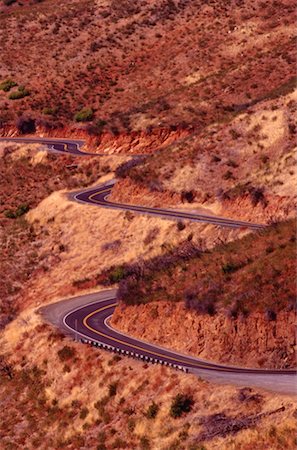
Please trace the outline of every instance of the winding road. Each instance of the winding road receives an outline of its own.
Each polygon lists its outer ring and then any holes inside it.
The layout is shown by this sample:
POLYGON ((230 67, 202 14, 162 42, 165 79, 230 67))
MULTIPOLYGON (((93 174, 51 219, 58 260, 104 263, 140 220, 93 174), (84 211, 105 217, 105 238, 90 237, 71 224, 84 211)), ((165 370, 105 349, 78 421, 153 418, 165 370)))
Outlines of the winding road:
MULTIPOLYGON (((116 290, 113 289, 76 297, 43 307, 39 311, 46 319, 77 340, 98 347, 147 362, 165 365, 187 372, 191 372, 212 380, 219 382, 262 387, 272 390, 290 394, 296 392, 296 370, 292 369, 282 370, 257 369, 237 367, 217 364, 187 355, 131 337, 112 328, 108 322, 117 304, 116 297, 116 290)), ((79 202, 92 204, 103 207, 126 210, 178 220, 184 219, 232 228, 250 228, 255 230, 264 229, 264 225, 235 220, 209 215, 194 214, 170 209, 152 208, 108 202, 108 198, 115 180, 103 185, 70 194, 71 199, 79 202)), ((100 156, 96 154, 81 152, 82 140, 35 138, 0 138, 0 140, 33 143, 40 143, 47 146, 49 150, 71 154, 77 156, 100 156)))

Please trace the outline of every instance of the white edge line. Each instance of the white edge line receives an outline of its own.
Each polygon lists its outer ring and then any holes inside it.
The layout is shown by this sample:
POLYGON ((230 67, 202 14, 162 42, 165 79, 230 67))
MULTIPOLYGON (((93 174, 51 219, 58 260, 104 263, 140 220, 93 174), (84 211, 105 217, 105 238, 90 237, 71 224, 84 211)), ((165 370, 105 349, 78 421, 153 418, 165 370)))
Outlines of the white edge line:
MULTIPOLYGON (((99 340, 92 337, 88 336, 83 333, 79 332, 67 325, 66 320, 69 315, 86 307, 94 304, 110 300, 117 300, 113 297, 100 300, 93 301, 82 306, 76 308, 68 312, 63 318, 63 323, 66 328, 75 333, 91 341, 96 342, 116 348, 116 347, 110 344, 107 344, 99 340)), ((183 357, 188 358, 194 362, 199 363, 216 364, 209 361, 200 359, 180 353, 178 353, 173 350, 155 345, 149 342, 138 339, 135 339, 138 342, 150 345, 155 348, 165 351, 171 352, 173 357, 175 355, 183 357)), ((212 367, 206 368, 202 367, 188 367, 185 362, 183 367, 186 367, 190 370, 209 370, 212 372, 218 368, 225 369, 223 368, 239 369, 243 369, 242 367, 234 366, 227 366, 219 365, 212 367)), ((133 337, 132 337, 127 334, 119 332, 108 325, 106 322, 111 316, 111 315, 104 320, 104 324, 108 327, 107 328, 119 334, 119 336, 128 337, 134 339, 133 337)), ((251 376, 258 375, 253 372, 251 373, 248 372, 244 375, 251 376)), ((259 372, 259 375, 276 375, 274 374, 266 374, 262 372, 259 372)), ((150 352, 149 350, 143 349, 145 351, 150 352)), ((129 343, 125 344, 129 346, 129 343)), ((163 356, 166 358, 166 355, 163 356)))

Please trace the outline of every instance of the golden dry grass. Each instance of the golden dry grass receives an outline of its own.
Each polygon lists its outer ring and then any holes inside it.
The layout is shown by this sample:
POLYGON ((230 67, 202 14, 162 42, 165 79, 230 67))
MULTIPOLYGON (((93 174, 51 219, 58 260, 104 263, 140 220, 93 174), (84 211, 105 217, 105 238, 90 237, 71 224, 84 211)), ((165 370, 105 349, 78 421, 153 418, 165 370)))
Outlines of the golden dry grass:
POLYGON ((3 449, 21 446, 32 448, 38 444, 38 448, 53 450, 67 444, 70 450, 78 448, 77 438, 82 445, 95 450, 101 438, 108 449, 113 447, 116 438, 120 437, 128 448, 142 448, 141 443, 146 435, 152 450, 166 450, 175 443, 177 449, 199 448, 203 445, 207 449, 236 449, 263 448, 280 449, 280 442, 290 450, 294 448, 294 431, 297 421, 291 418, 296 406, 290 397, 268 393, 260 390, 245 390, 225 385, 217 386, 191 375, 182 374, 163 367, 147 365, 125 358, 117 362, 111 354, 65 339, 51 327, 43 323, 33 310, 28 310, 26 314, 22 313, 17 321, 11 323, 1 337, 1 347, 13 369, 13 380, 3 376, 0 382, 0 392, 2 403, 0 427, 3 449), (257 422, 238 432, 218 433, 217 437, 205 437, 202 442, 199 437, 202 432, 206 436, 209 431, 202 422, 217 413, 225 414, 226 418, 239 418, 243 420, 260 415, 257 422), (192 412, 174 420, 169 414, 172 398, 180 392, 192 395, 195 402, 192 412), (153 400, 160 406, 156 419, 147 419, 144 414, 153 400), (61 360, 58 353, 67 346, 73 349, 73 355, 61 360), (117 383, 116 395, 110 398, 108 385, 117 383), (38 428, 32 428, 30 417, 35 417, 38 422, 38 428))

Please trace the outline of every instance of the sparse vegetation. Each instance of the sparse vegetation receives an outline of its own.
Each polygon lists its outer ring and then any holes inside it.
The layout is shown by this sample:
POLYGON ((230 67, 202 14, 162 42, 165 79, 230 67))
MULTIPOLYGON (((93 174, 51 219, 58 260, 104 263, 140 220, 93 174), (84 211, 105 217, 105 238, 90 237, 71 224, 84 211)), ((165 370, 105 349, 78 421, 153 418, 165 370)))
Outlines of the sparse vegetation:
POLYGON ((191 395, 181 394, 177 394, 174 398, 171 405, 170 410, 170 414, 173 418, 177 418, 181 417, 184 413, 188 413, 192 410, 194 403, 193 397, 191 395))
MULTIPOLYGON (((219 386, 159 365, 143 364, 71 341, 43 321, 36 308, 52 299, 76 295, 77 289, 97 289, 104 284, 120 283, 120 299, 156 325, 177 306, 192 321, 197 316, 210 326, 222 317, 235 336, 253 311, 265 322, 272 338, 281 340, 286 328, 278 329, 282 314, 285 322, 295 305, 296 234, 294 222, 276 223, 295 214, 294 153, 296 127, 293 123, 296 107, 292 93, 295 88, 295 6, 292 1, 272 2, 206 2, 183 0, 91 2, 87 0, 60 2, 2 0, 0 7, 1 27, 0 127, 3 135, 40 133, 58 135, 67 129, 74 136, 87 136, 91 148, 108 149, 114 153, 149 153, 146 157, 132 160, 115 170, 120 181, 115 187, 112 200, 195 210, 273 224, 266 230, 226 243, 247 230, 237 230, 228 234, 214 227, 180 222, 168 225, 154 218, 139 231, 140 218, 133 213, 117 214, 121 230, 114 227, 108 241, 98 241, 97 231, 113 211, 89 212, 90 208, 68 203, 56 193, 35 209, 51 192, 82 187, 95 183, 101 175, 113 172, 115 164, 108 162, 100 167, 97 158, 83 158, 13 150, 7 145, 0 150, 0 267, 0 326, 1 330, 0 383, 1 400, 0 421, 1 446, 6 450, 17 448, 128 449, 205 450, 214 446, 225 448, 293 449, 296 445, 295 406, 290 398, 251 389, 219 386), (198 241, 205 238, 215 246, 211 251, 198 241)), ((279 344, 277 361, 289 368, 295 356, 279 344)), ((258 365, 266 368, 266 355, 262 355, 258 365)), ((149 323, 139 321, 144 334, 149 323)), ((220 340, 227 341, 229 336, 221 334, 220 340)))
POLYGON ((159 409, 159 405, 154 402, 152 402, 149 406, 145 414, 145 416, 149 419, 155 419, 158 413, 159 409))
POLYGON ((122 268, 118 297, 128 305, 145 303, 162 300, 169 300, 175 302, 184 300, 187 307, 195 310, 199 313, 213 315, 220 308, 230 308, 235 314, 245 313, 249 310, 256 310, 264 312, 266 308, 273 308, 276 312, 284 308, 292 308, 295 295, 295 287, 291 281, 289 274, 293 269, 295 262, 295 240, 294 235, 295 223, 294 220, 271 226, 257 235, 251 234, 239 240, 226 244, 218 244, 213 250, 201 252, 200 247, 191 242, 185 243, 178 248, 166 254, 148 261, 141 265, 127 265, 122 268), (272 252, 267 252, 267 243, 276 240, 279 244, 278 249, 272 252), (273 273, 274 283, 270 282, 273 273), (236 284, 236 293, 232 290, 236 284), (180 270, 185 265, 185 270, 180 270))
POLYGON ((61 362, 67 361, 74 358, 75 354, 75 352, 74 348, 70 347, 66 345, 63 348, 58 351, 58 356, 61 362))
POLYGON ((18 89, 19 90, 14 91, 10 94, 8 98, 11 100, 16 100, 21 99, 30 95, 30 91, 23 86, 19 86, 18 89))
POLYGON ((75 114, 74 118, 76 122, 88 122, 92 120, 93 118, 93 110, 90 108, 84 108, 75 114))
POLYGON ((29 205, 27 204, 20 204, 17 209, 13 211, 14 210, 9 209, 4 211, 4 215, 8 218, 10 218, 14 219, 20 217, 25 214, 29 211, 29 205))
POLYGON ((0 84, 0 90, 7 92, 11 90, 13 87, 17 86, 17 83, 12 80, 8 79, 3 81, 0 84))
POLYGON ((117 394, 117 390, 118 384, 119 383, 116 382, 109 384, 108 388, 109 396, 109 397, 113 397, 117 394))

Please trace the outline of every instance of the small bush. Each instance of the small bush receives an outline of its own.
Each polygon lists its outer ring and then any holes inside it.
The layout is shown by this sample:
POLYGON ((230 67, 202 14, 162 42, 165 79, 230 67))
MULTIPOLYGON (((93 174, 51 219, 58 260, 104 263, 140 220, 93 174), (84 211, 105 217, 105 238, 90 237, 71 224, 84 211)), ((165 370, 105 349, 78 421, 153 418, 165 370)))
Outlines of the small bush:
POLYGON ((183 223, 185 222, 179 221, 177 223, 177 229, 180 231, 184 230, 186 227, 187 226, 183 223))
POLYGON ((135 409, 131 407, 127 407, 129 408, 125 408, 123 411, 124 414, 128 416, 130 416, 134 414, 135 414, 135 409))
POLYGON ((22 134, 34 133, 36 131, 35 120, 31 118, 27 118, 22 116, 23 117, 18 118, 17 123, 16 121, 16 126, 19 132, 22 134))
POLYGON ((29 206, 26 204, 21 204, 15 211, 11 210, 12 209, 4 211, 4 213, 5 217, 14 219, 20 217, 25 214, 29 211, 29 206))
POLYGON ((182 191, 181 195, 181 199, 184 204, 184 201, 188 201, 186 202, 191 203, 194 201, 195 197, 195 192, 193 191, 182 191))
POLYGON ((277 315, 275 311, 270 309, 267 309, 265 313, 266 317, 267 320, 270 321, 276 321, 277 315))
POLYGON ((173 400, 170 409, 170 413, 171 417, 176 418, 177 418, 181 417, 183 413, 187 413, 191 411, 194 404, 194 400, 193 400, 192 396, 184 394, 177 394, 173 400))
POLYGON ((147 419, 152 419, 156 418, 157 415, 159 410, 159 405, 158 405, 154 402, 152 402, 152 403, 148 408, 145 415, 147 419))
POLYGON ((237 264, 232 262, 228 262, 222 266, 222 270, 224 274, 230 274, 236 272, 241 266, 237 264))
POLYGON ((30 91, 25 88, 26 87, 20 86, 17 91, 12 92, 9 96, 8 98, 11 100, 15 100, 24 98, 25 97, 30 95, 30 91))
POLYGON ((213 155, 211 162, 217 163, 221 161, 221 158, 216 155, 213 155))
POLYGON ((101 443, 97 445, 96 450, 107 450, 107 448, 105 444, 103 443, 101 443))
POLYGON ((95 403, 94 402, 94 406, 98 411, 99 415, 103 417, 105 413, 105 407, 107 404, 109 400, 109 398, 107 395, 100 400, 95 403))
POLYGON ((124 441, 120 438, 116 438, 114 442, 111 444, 111 448, 114 449, 120 448, 119 449, 127 448, 127 445, 125 441, 124 441))
POLYGON ((226 163, 226 165, 230 166, 228 167, 236 168, 238 167, 238 163, 236 161, 229 159, 226 163))
POLYGON ((104 251, 114 251, 118 250, 121 245, 121 240, 118 239, 111 242, 105 243, 101 246, 101 250, 104 251))
POLYGON ((144 242, 144 245, 148 245, 154 241, 157 237, 160 231, 158 227, 155 227, 149 231, 143 242, 144 242))
POLYGON ((74 348, 70 347, 66 345, 62 349, 58 351, 58 356, 61 362, 66 361, 73 358, 75 356, 75 352, 74 348))
POLYGON ((16 2, 16 0, 3 0, 4 5, 9 6, 16 2))
POLYGON ((234 178, 233 174, 229 169, 228 172, 227 170, 223 176, 224 181, 225 180, 229 180, 233 178, 234 178))
POLYGON ((0 83, 0 90, 7 92, 11 90, 10 89, 16 86, 18 86, 16 85, 18 84, 13 81, 9 79, 7 79, 0 83))
POLYGON ((142 436, 140 439, 140 448, 143 450, 149 450, 151 448, 150 445, 149 439, 145 436, 142 436))
POLYGON ((258 203, 261 203, 263 207, 267 206, 267 201, 264 194, 264 188, 258 187, 259 188, 255 188, 251 187, 249 191, 250 196, 252 205, 253 205, 254 208, 258 203))
POLYGON ((87 416, 89 413, 89 412, 88 408, 83 408, 80 412, 79 416, 80 418, 80 419, 84 420, 87 416))
POLYGON ((57 111, 55 108, 47 107, 43 109, 42 112, 45 115, 55 115, 57 111))
POLYGON ((115 382, 110 384, 109 385, 108 389, 109 393, 109 397, 115 396, 117 392, 117 387, 118 383, 115 382))
POLYGON ((136 424, 136 423, 134 418, 129 418, 128 421, 128 429, 132 434, 135 428, 136 424))
POLYGON ((92 120, 93 118, 93 110, 90 108, 84 108, 75 114, 74 119, 77 122, 87 122, 92 120))
POLYGON ((124 269, 122 266, 117 266, 109 275, 109 279, 111 283, 116 283, 120 281, 124 278, 125 274, 124 269))
POLYGON ((215 315, 216 311, 215 303, 217 299, 218 295, 218 289, 214 288, 210 288, 207 292, 203 294, 203 298, 199 298, 199 292, 192 288, 192 289, 185 292, 185 308, 193 310, 200 314, 207 314, 211 316, 215 315))

